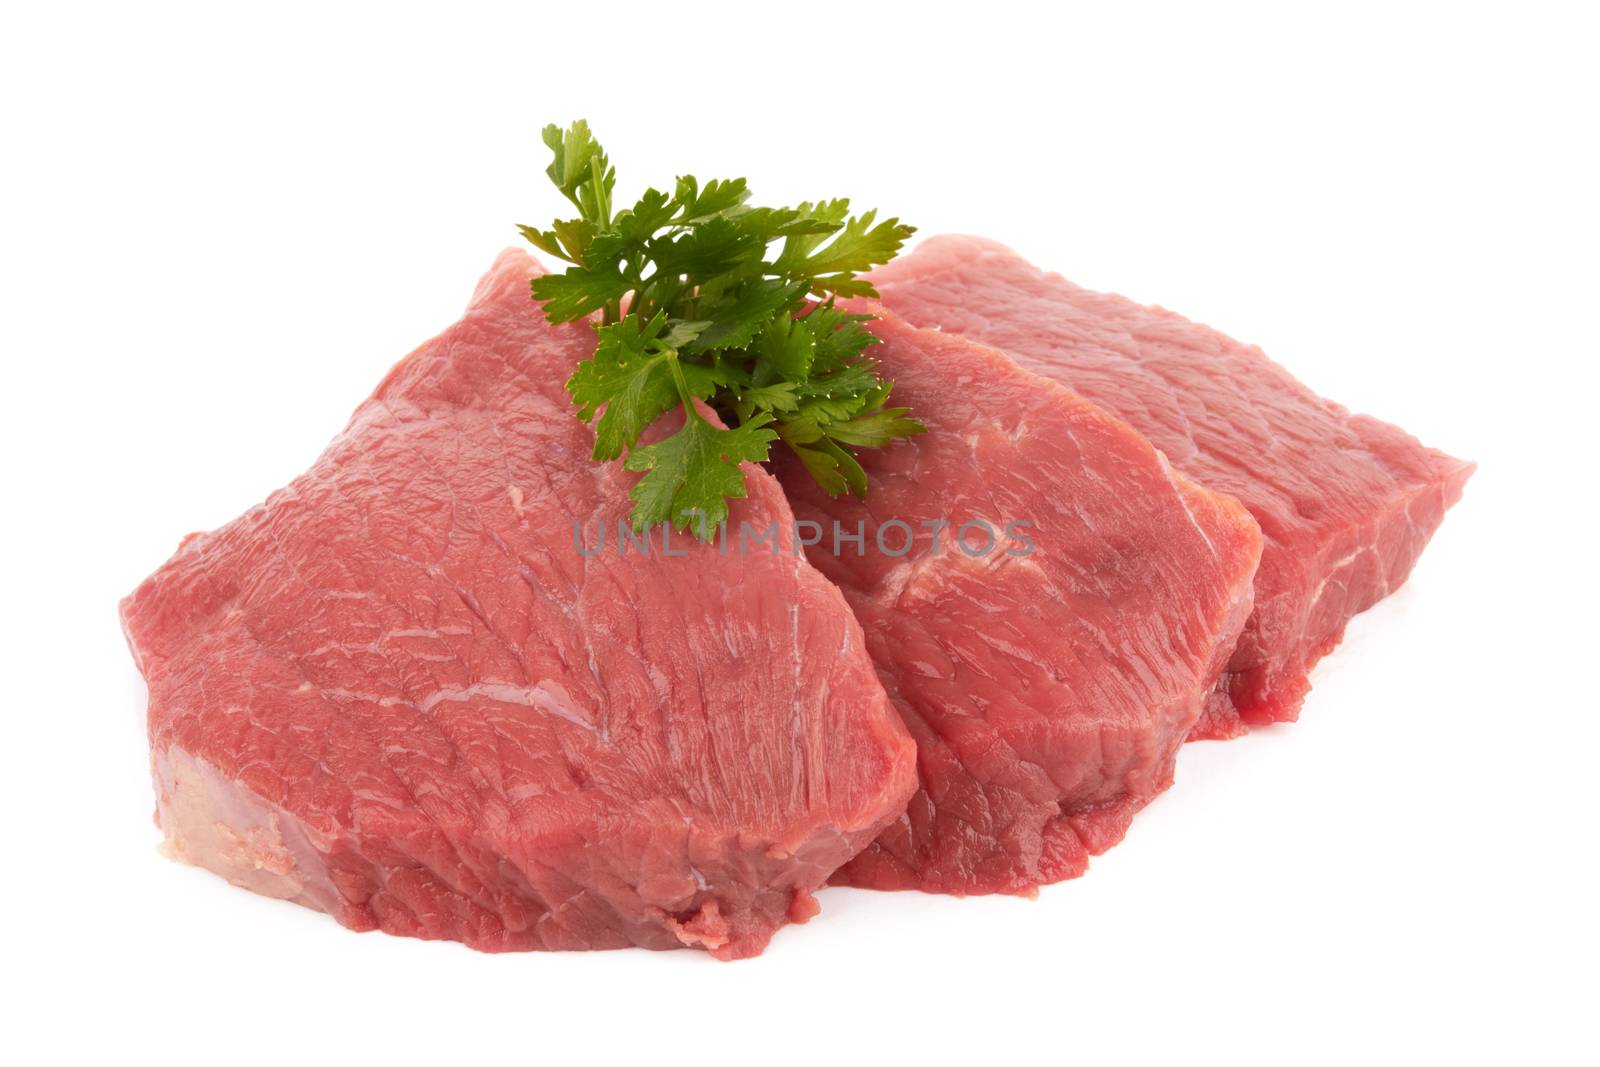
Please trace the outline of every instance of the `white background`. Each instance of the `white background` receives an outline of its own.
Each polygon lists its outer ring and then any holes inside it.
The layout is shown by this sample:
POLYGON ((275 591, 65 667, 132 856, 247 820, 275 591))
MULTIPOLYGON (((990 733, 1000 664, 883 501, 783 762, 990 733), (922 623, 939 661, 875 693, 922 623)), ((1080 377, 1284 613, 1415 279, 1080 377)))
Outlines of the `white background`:
POLYGON ((1593 453, 1599 290, 1596 33, 1582 6, 1044 6, 987 3, 897 10, 875 5, 517 5, 494 11, 277 5, 7 5, 0 19, 0 335, 4 340, 5 583, 4 996, 0 1057, 21 1064, 95 1053, 170 1062, 467 1062, 960 1060, 1301 1062, 1337 1057, 1596 1062, 1595 547, 1593 453), (936 231, 983 233, 1084 284, 1162 303, 1261 345, 1319 391, 1482 465, 1405 590, 1352 624, 1344 647, 1317 670, 1301 724, 1184 751, 1177 783, 1082 880, 1045 889, 1036 902, 827 891, 819 919, 781 933, 762 959, 725 966, 693 953, 500 956, 343 930, 322 915, 256 897, 157 857, 143 735, 143 687, 121 642, 114 605, 191 530, 218 526, 305 468, 392 362, 451 321, 515 224, 554 218, 539 127, 589 117, 620 168, 621 196, 681 173, 748 177, 765 203, 846 194, 936 231))

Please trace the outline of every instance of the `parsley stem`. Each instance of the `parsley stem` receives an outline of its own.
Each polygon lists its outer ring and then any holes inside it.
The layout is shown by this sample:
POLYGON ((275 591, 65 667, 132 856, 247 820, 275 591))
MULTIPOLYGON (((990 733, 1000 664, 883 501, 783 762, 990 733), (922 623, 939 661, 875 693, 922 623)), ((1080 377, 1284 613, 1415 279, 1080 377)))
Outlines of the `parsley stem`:
POLYGON ((597 225, 597 229, 604 230, 611 225, 611 208, 609 190, 604 179, 604 161, 599 157, 590 157, 590 169, 595 197, 597 218, 593 220, 597 225))
POLYGON ((701 422, 707 422, 699 412, 693 395, 689 389, 681 368, 676 350, 670 348, 664 353, 678 393, 686 413, 686 418, 692 418, 701 422))

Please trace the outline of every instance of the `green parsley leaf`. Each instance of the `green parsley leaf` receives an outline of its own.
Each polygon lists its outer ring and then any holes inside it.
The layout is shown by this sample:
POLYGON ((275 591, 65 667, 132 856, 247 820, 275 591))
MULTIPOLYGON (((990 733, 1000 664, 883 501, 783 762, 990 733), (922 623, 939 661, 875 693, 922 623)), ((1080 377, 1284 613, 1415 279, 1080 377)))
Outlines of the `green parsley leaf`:
POLYGON ((676 221, 679 225, 692 226, 732 212, 744 204, 750 195, 744 178, 729 181, 711 180, 702 190, 694 176, 685 176, 677 179, 675 202, 682 207, 676 221))
POLYGON ((851 454, 826 438, 821 438, 813 444, 801 445, 790 442, 793 450, 819 485, 836 497, 850 491, 861 498, 866 495, 868 481, 865 471, 851 454))
POLYGON ((546 274, 534 279, 532 285, 533 297, 544 302, 546 315, 552 322, 564 322, 583 318, 619 299, 632 289, 632 282, 614 270, 593 272, 581 267, 574 267, 562 274, 546 274))
MULTIPOLYGON (((859 217, 846 220, 842 231, 824 246, 807 257, 803 265, 803 274, 811 276, 821 292, 843 292, 836 285, 853 281, 853 275, 890 260, 897 254, 908 235, 907 228, 892 218, 873 227, 877 212, 872 210, 859 217)), ((781 256, 776 268, 781 272, 795 269, 794 265, 785 263, 781 256)), ((860 281, 858 291, 871 292, 871 287, 860 281)))
POLYGON ((727 500, 747 495, 740 461, 766 463, 770 444, 779 435, 766 427, 771 416, 757 413, 736 428, 719 429, 691 410, 681 430, 659 442, 633 451, 623 464, 627 470, 647 472, 629 493, 636 503, 630 515, 637 528, 670 521, 678 530, 693 526, 702 540, 728 519, 727 500))
POLYGON ((871 448, 883 447, 899 437, 925 432, 925 427, 917 420, 909 417, 909 408, 884 408, 845 421, 829 423, 826 434, 833 442, 871 448))
POLYGON ((615 183, 615 174, 603 150, 593 136, 586 121, 577 119, 565 133, 552 123, 543 130, 543 141, 553 150, 554 159, 546 174, 568 200, 579 208, 585 219, 597 222, 609 222, 611 192, 615 183))
POLYGON ((548 254, 573 263, 573 261, 561 244, 559 237, 554 231, 542 231, 534 227, 519 224, 518 228, 523 237, 538 248, 548 254))
POLYGON ((810 379, 815 353, 815 339, 805 319, 794 319, 789 312, 783 312, 767 324, 761 333, 757 350, 763 369, 780 380, 786 380, 794 384, 797 390, 810 379))
POLYGON ((763 386, 754 386, 742 391, 735 400, 748 406, 750 410, 785 411, 795 411, 799 405, 795 395, 796 383, 787 381, 782 381, 763 386))
MULTIPOLYGON (((661 336, 667 331, 666 313, 659 313, 645 325, 632 316, 599 328, 596 356, 579 364, 565 386, 579 406, 579 417, 590 421, 600 412, 593 455, 596 460, 617 460, 661 414, 682 402, 668 360, 673 357, 673 346, 661 336)), ((694 331, 678 323, 673 340, 692 337, 694 331)), ((706 383, 709 387, 701 396, 710 396, 715 383, 706 383)))
POLYGON ((804 294, 804 288, 797 284, 775 281, 757 280, 722 302, 721 306, 701 306, 700 313, 711 317, 707 327, 687 348, 691 353, 708 352, 725 349, 741 349, 748 346, 781 309, 791 305, 804 294))

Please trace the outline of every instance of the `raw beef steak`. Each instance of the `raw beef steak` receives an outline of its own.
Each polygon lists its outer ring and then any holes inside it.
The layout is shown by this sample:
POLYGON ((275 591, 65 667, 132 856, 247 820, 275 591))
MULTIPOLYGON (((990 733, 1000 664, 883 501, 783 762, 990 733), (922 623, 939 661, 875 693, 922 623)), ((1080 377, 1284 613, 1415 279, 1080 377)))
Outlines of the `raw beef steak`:
POLYGON ((1349 411, 1315 395, 1260 351, 1170 312, 1077 287, 1057 275, 1042 272, 996 242, 952 235, 933 239, 873 275, 886 304, 913 322, 998 347, 1028 371, 1053 378, 1129 422, 1193 480, 1239 499, 1257 519, 1265 538, 1252 616, 1194 735, 1202 739, 1235 736, 1249 725, 1294 720, 1308 687, 1312 664, 1339 644, 1346 622, 1400 586, 1474 467, 1422 445, 1399 428, 1349 411))
MULTIPOLYGON (((536 262, 508 251, 481 283, 465 319, 400 362, 308 473, 219 531, 194 536, 121 607, 130 645, 150 688, 148 721, 160 822, 174 853, 252 890, 325 910, 348 927, 462 941, 481 950, 704 947, 724 959, 758 954, 778 927, 815 911, 810 893, 902 811, 914 785, 913 748, 865 654, 861 630, 839 593, 794 550, 729 558, 678 537, 671 551, 581 554, 572 523, 583 522, 585 551, 626 513, 631 475, 591 460, 592 430, 576 418, 561 383, 594 345, 588 325, 548 326, 527 290, 536 262)), ((735 505, 734 518, 789 527, 791 515, 775 479, 749 466, 749 498, 735 505)))
POLYGON ((862 455, 872 484, 866 500, 824 494, 787 451, 778 468, 798 520, 818 523, 823 536, 808 550, 815 565, 841 586, 866 631, 868 648, 918 747, 920 787, 903 817, 833 878, 836 884, 958 893, 1021 892, 1082 873, 1089 858, 1119 841, 1134 813, 1171 782, 1174 759, 1248 614, 1261 535, 1243 507, 1176 474, 1134 430, 1053 382, 1025 372, 999 352, 956 336, 914 328, 887 312, 871 329, 883 342, 870 350, 895 385, 895 402, 910 405, 929 432, 862 455))

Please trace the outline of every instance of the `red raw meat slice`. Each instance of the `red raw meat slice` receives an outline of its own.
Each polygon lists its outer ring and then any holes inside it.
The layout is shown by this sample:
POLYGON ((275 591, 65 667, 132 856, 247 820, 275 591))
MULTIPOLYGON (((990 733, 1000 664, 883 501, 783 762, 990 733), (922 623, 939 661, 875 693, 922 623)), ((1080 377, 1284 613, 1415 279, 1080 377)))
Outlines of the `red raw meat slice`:
POLYGON ((1219 738, 1240 734, 1248 725, 1294 720, 1309 686, 1309 669, 1340 642, 1346 622, 1400 586, 1450 506, 1457 501, 1474 466, 1427 447, 1393 425, 1357 414, 1318 397, 1258 350, 1164 310, 1084 289, 1034 267, 1002 245, 979 238, 949 235, 932 239, 872 275, 886 305, 914 322, 997 347, 1030 372, 1054 379, 1124 419, 1164 452, 1174 466, 1208 488, 1235 496, 1255 515, 1265 538, 1252 615, 1194 737, 1219 738))
POLYGON ((921 787, 902 818, 832 879, 840 885, 962 893, 1022 893, 1083 872, 1089 858, 1120 840, 1133 814, 1171 782, 1175 753, 1193 725, 1248 612, 1261 538, 1254 522, 1235 500, 1200 488, 1178 473, 1133 429, 1054 383, 1023 371, 1001 353, 950 334, 918 330, 889 313, 870 327, 883 342, 870 350, 895 385, 894 402, 911 406, 930 432, 861 455, 872 484, 866 499, 828 497, 787 450, 776 467, 799 520, 820 523, 825 536, 808 550, 817 567, 839 584, 860 619, 884 683, 917 743, 921 787), (996 536, 992 552, 969 556, 988 539, 977 525, 966 529, 965 552, 953 543, 963 524, 986 520, 996 536), (864 534, 863 550, 842 539, 834 553, 834 523, 844 535, 864 534))
MULTIPOLYGON (((252 890, 322 909, 353 929, 460 940, 479 950, 702 947, 725 959, 758 954, 777 927, 815 912, 811 892, 901 812, 914 785, 913 748, 865 654, 861 630, 839 593, 794 550, 727 557, 680 539, 674 557, 579 553, 571 524, 584 522, 586 548, 626 513, 631 475, 591 460, 592 432, 575 417, 561 383, 594 345, 588 325, 549 326, 527 291, 538 264, 518 251, 505 253, 482 282, 464 319, 399 363, 309 472, 221 530, 194 536, 121 607, 130 645, 150 688, 149 729, 160 822, 173 852, 252 890)), ((788 528, 792 517, 775 479, 748 465, 749 498, 735 503, 734 519, 788 528)))

